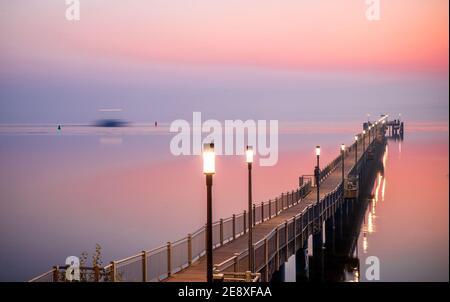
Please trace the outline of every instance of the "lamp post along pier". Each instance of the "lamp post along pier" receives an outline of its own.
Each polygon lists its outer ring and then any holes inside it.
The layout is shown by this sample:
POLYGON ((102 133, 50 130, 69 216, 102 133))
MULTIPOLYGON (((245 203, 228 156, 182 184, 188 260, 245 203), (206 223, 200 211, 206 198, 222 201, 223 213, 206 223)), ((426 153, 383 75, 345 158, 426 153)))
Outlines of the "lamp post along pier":
POLYGON ((248 168, 248 223, 249 227, 248 236, 248 270, 252 272, 254 271, 254 262, 253 241, 252 231, 253 227, 253 212, 252 208, 253 204, 252 199, 252 168, 253 158, 254 154, 253 147, 247 145, 246 152, 246 160, 248 168))
POLYGON ((341 159, 342 175, 342 183, 344 186, 345 174, 345 168, 344 170, 345 164, 344 162, 345 158, 345 145, 343 144, 341 144, 341 159))
POLYGON ((207 269, 207 282, 213 282, 213 249, 212 226, 212 190, 213 176, 215 173, 215 160, 214 143, 210 143, 208 144, 204 144, 203 153, 203 172, 206 177, 207 197, 207 213, 206 236, 206 247, 207 269))
POLYGON ((319 203, 320 199, 320 155, 321 151, 320 146, 316 146, 316 154, 317 162, 314 173, 315 174, 317 191, 317 203, 319 203))

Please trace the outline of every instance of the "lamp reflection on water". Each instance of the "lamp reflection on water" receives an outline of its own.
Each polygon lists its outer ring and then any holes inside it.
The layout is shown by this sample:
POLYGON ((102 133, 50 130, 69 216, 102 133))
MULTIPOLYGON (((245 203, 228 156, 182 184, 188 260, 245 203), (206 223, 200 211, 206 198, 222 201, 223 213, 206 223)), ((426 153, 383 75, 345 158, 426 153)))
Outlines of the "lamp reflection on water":
POLYGON ((383 168, 386 169, 386 165, 388 153, 388 146, 386 145, 385 151, 383 157, 383 168))
POLYGON ((367 253, 368 246, 368 242, 367 237, 365 232, 364 231, 363 238, 363 253, 367 253))
POLYGON ((374 225, 375 215, 371 213, 373 212, 369 212, 368 217, 368 219, 367 230, 369 234, 374 232, 375 230, 375 223, 374 225))
MULTIPOLYGON (((368 252, 369 240, 368 236, 376 231, 376 208, 379 201, 384 201, 385 192, 386 186, 386 179, 383 172, 379 172, 376 177, 371 199, 369 199, 369 209, 370 209, 367 213, 367 217, 364 218, 363 225, 362 251, 366 254, 368 252)), ((382 160, 384 168, 386 167, 387 157, 387 146, 382 160)))

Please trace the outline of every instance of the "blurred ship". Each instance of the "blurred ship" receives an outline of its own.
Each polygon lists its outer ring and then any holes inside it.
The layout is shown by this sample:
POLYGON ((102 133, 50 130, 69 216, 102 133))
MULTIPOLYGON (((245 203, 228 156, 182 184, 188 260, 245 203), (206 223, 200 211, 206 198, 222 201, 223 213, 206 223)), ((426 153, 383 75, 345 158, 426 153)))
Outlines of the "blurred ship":
POLYGON ((119 119, 102 119, 94 122, 93 126, 98 127, 124 127, 129 125, 129 122, 119 119))

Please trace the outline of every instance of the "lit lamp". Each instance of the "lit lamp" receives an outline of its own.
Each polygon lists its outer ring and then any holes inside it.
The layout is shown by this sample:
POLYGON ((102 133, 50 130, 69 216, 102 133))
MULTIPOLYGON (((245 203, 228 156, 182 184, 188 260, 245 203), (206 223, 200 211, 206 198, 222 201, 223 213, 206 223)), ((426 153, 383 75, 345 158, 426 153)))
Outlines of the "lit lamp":
POLYGON ((342 172, 342 182, 344 185, 344 180, 345 176, 344 167, 345 149, 345 144, 341 144, 341 156, 342 172))
POLYGON ((206 246, 207 268, 207 282, 213 282, 213 249, 212 226, 212 179, 215 172, 215 160, 214 143, 210 143, 208 144, 204 144, 203 153, 203 172, 206 176, 207 196, 207 214, 206 237, 206 246))
POLYGON ((314 171, 315 176, 316 180, 317 194, 317 203, 319 203, 320 199, 320 184, 319 186, 320 180, 320 150, 321 152, 320 146, 316 146, 316 150, 317 164, 314 171))
POLYGON ((248 224, 249 228, 248 239, 248 266, 249 271, 254 272, 254 259, 252 233, 253 222, 252 199, 252 166, 254 154, 253 147, 247 145, 245 155, 246 153, 246 160, 248 167, 248 224))
POLYGON ((316 151, 317 163, 317 167, 320 167, 319 163, 320 157, 320 153, 321 151, 320 146, 316 146, 316 151))

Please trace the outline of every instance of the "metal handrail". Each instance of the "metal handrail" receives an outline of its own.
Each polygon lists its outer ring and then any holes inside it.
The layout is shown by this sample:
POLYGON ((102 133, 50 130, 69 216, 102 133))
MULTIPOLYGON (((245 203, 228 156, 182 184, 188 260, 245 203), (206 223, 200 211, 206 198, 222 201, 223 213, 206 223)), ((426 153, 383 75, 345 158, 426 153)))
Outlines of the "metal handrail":
MULTIPOLYGON (((269 239, 272 234, 277 231, 280 227, 284 227, 291 222, 295 222, 295 220, 301 216, 306 214, 310 210, 313 205, 308 205, 299 213, 293 217, 287 219, 273 228, 269 233, 259 240, 253 244, 253 251, 260 247, 262 243, 269 239)), ((223 272, 218 268, 227 263, 232 262, 234 263, 234 260, 244 253, 248 251, 247 248, 231 257, 226 259, 220 263, 215 265, 214 266, 217 272, 223 272)), ((322 197, 318 202, 321 203, 341 189, 342 184, 338 184, 333 190, 322 197)), ((295 239, 295 236, 294 239, 289 240, 289 238, 285 238, 286 244, 291 241, 295 239)), ((271 259, 274 255, 270 255, 271 259)), ((225 269, 229 267, 228 265, 225 269)))

